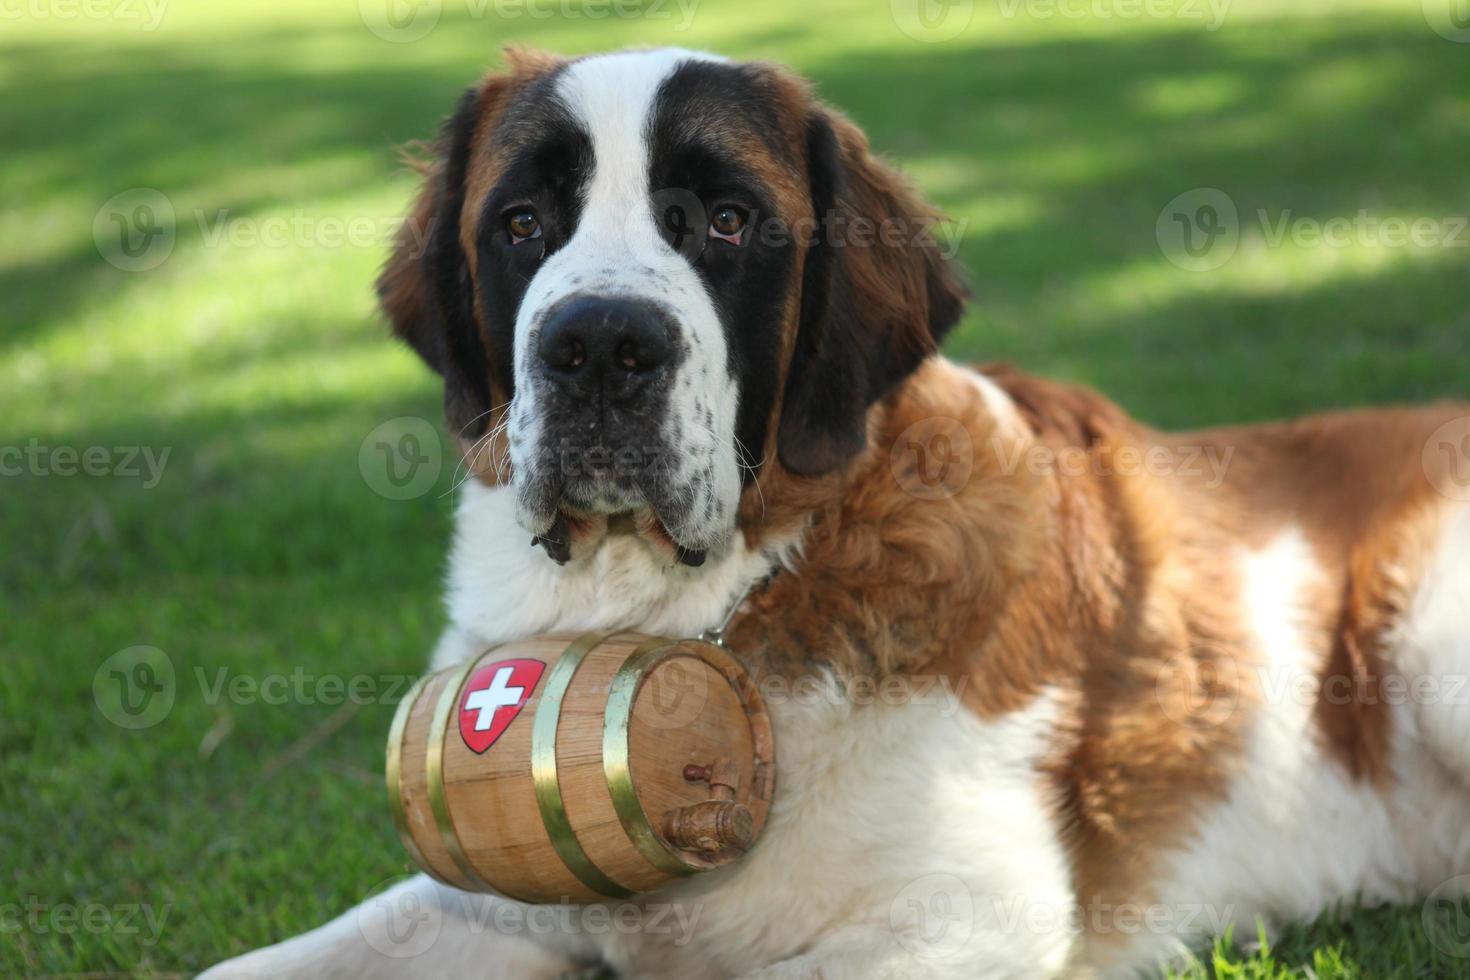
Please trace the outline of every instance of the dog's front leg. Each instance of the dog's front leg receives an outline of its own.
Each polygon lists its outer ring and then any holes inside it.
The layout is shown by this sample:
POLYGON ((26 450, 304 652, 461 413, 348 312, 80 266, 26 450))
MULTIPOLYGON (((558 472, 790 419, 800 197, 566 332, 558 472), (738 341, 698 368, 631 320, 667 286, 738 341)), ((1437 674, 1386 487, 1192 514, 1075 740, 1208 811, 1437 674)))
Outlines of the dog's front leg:
POLYGON ((561 977, 597 961, 590 943, 559 919, 570 910, 551 907, 530 907, 488 896, 459 892, 419 874, 381 893, 329 923, 307 933, 216 966, 202 975, 209 980, 251 980, 269 978, 312 980, 390 980, 421 977, 460 977, 540 980, 561 977))

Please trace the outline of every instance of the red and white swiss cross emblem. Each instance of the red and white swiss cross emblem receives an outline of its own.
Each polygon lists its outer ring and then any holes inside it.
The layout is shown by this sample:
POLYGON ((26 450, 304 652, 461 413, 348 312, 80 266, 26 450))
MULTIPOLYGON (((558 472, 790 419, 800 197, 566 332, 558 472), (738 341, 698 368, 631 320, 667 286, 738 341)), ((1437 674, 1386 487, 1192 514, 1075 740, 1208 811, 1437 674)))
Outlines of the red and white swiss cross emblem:
POLYGON ((541 660, 513 659, 488 664, 477 669, 464 687, 459 710, 459 727, 464 743, 477 754, 484 753, 512 723, 532 694, 546 666, 541 660))

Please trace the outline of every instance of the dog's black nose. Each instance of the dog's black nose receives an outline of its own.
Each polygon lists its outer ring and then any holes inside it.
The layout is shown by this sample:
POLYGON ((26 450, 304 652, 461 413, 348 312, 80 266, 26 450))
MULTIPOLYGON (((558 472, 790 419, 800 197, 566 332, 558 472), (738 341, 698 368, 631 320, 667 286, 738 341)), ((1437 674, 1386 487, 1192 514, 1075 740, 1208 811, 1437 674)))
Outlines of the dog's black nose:
POLYGON ((635 299, 580 297, 567 302, 548 316, 539 334, 538 349, 544 373, 580 396, 589 397, 601 389, 614 398, 631 397, 674 358, 675 351, 668 318, 653 304, 635 299))

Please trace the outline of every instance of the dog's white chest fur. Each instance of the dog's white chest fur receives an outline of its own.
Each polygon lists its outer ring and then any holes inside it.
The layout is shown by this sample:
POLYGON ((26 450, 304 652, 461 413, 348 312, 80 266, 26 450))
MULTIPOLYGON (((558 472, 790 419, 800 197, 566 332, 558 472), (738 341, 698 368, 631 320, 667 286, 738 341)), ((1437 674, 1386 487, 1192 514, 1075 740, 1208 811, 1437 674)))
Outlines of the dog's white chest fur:
POLYGON ((786 962, 776 976, 839 976, 950 977, 1047 975, 1062 968, 1071 942, 1069 872, 1034 771, 1050 732, 1055 706, 1048 697, 996 724, 983 724, 944 694, 923 705, 855 704, 831 681, 773 704, 779 751, 777 794, 771 819, 756 849, 738 864, 650 897, 650 901, 679 903, 699 918, 693 941, 684 947, 644 937, 621 937, 607 952, 628 976, 742 976, 753 962, 786 962), (1064 912, 1030 928, 1012 928, 1013 921, 1028 922, 1026 904, 1064 912), (801 958, 802 951, 839 946, 846 952, 801 958))
MULTIPOLYGON (((758 847, 738 864, 652 895, 646 921, 668 923, 669 927, 587 933, 599 951, 632 977, 743 975, 752 963, 787 960, 845 934, 860 935, 861 961, 850 964, 852 975, 925 976, 975 976, 979 964, 993 977, 1060 969, 1072 940, 1070 876, 1037 770, 1053 728, 1057 707, 1048 696, 996 722, 982 722, 965 709, 948 682, 910 684, 901 692, 851 688, 835 677, 817 674, 806 681, 765 687, 778 744, 777 796, 758 847)), ((634 538, 609 540, 589 563, 558 568, 516 528, 510 493, 473 486, 464 490, 449 577, 451 628, 435 654, 435 667, 464 659, 491 643, 538 632, 624 627, 662 635, 693 635, 719 621, 750 584, 764 577, 795 545, 753 555, 737 545, 700 571, 655 566, 651 551, 634 538)), ((842 975, 842 965, 823 960, 828 976, 842 975)))

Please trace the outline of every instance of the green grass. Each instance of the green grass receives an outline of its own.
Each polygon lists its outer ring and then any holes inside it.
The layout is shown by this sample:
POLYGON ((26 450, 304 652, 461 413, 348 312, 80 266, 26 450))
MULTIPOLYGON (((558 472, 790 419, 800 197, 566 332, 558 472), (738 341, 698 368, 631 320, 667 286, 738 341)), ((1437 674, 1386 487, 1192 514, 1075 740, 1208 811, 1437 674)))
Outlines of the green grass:
MULTIPOLYGON (((1218 31, 1191 20, 1009 17, 989 1, 955 40, 920 44, 895 28, 886 3, 703 0, 686 32, 676 6, 666 20, 473 16, 463 0, 448 0, 436 30, 416 44, 389 44, 363 28, 356 4, 173 2, 155 32, 126 19, 0 21, 0 196, 0 447, 141 447, 170 452, 161 478, 30 473, 0 478, 0 907, 46 906, 38 920, 0 914, 0 974, 183 973, 326 920, 406 869, 381 800, 381 749, 399 679, 419 669, 441 622, 437 584, 449 528, 451 460, 429 492, 401 501, 374 492, 358 451, 378 424, 404 415, 439 420, 437 387, 374 317, 370 284, 384 251, 380 236, 336 246, 318 236, 277 247, 217 236, 194 215, 387 223, 406 206, 414 181, 397 166, 394 145, 429 135, 460 89, 510 40, 573 53, 628 44, 675 43, 786 61, 806 72, 964 226, 961 251, 978 299, 950 351, 1099 385, 1144 419, 1173 426, 1272 417, 1333 405, 1466 395, 1470 334, 1466 247, 1274 246, 1257 215, 1453 218, 1470 214, 1470 47, 1441 38, 1408 0, 1236 0, 1218 31), (1226 191, 1242 216, 1239 251, 1214 272, 1186 272, 1167 259, 1154 232, 1161 211, 1177 194, 1204 186, 1226 191), (138 186, 162 191, 179 217, 173 254, 151 272, 122 272, 100 256, 93 217, 113 195, 138 186), (174 707, 155 726, 134 732, 108 723, 94 702, 94 674, 111 654, 140 644, 164 650, 176 674, 174 707), (377 695, 343 708, 319 685, 282 703, 209 694, 221 668, 230 676, 364 678, 377 695), (94 908, 90 925, 49 917, 56 907, 94 908)), ((1377 978, 1466 974, 1465 962, 1438 958, 1414 910, 1370 912, 1292 932, 1264 953, 1221 949, 1200 976, 1377 978)))

